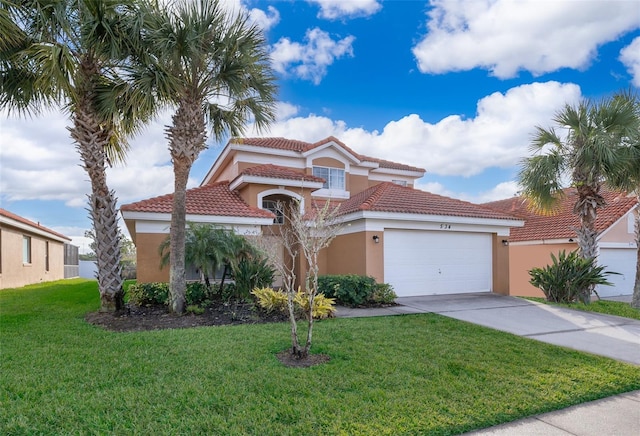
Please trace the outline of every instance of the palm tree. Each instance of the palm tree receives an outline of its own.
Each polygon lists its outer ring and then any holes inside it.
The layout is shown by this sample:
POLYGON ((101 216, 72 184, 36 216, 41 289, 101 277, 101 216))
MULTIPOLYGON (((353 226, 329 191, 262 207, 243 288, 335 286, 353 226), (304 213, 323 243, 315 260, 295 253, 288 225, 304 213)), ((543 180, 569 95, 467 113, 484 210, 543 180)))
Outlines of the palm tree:
POLYGON ((3 42, 0 46, 0 104, 21 115, 37 114, 45 108, 63 106, 69 111, 72 125, 69 129, 91 183, 89 210, 95 234, 101 311, 114 311, 123 308, 123 298, 116 199, 106 180, 106 167, 110 162, 123 160, 128 146, 122 134, 135 131, 138 124, 146 119, 143 113, 145 106, 137 103, 126 106, 126 93, 117 92, 126 88, 115 72, 125 59, 135 38, 125 34, 127 18, 138 15, 132 12, 133 1, 95 0, 36 0, 16 2, 9 0, 1 0, 0 19, 3 42), (5 39, 5 30, 11 31, 10 38, 5 39))
POLYGON ((627 92, 624 97, 635 101, 635 120, 636 126, 633 130, 633 135, 626 138, 627 142, 627 146, 623 150, 625 154, 622 167, 618 167, 617 171, 608 173, 608 182, 613 188, 633 193, 637 198, 639 208, 636 212, 635 219, 635 231, 637 250, 637 261, 635 281, 631 306, 640 309, 640 101, 635 93, 627 92))
MULTIPOLYGON (((578 196, 573 210, 580 218, 581 227, 576 230, 581 257, 586 258, 597 258, 597 232, 595 226, 597 211, 606 204, 600 192, 608 174, 621 170, 624 166, 623 151, 626 139, 634 135, 635 121, 636 114, 633 101, 624 94, 619 94, 599 102, 583 101, 575 106, 567 105, 552 118, 560 131, 538 127, 531 145, 534 156, 526 158, 522 161, 519 179, 523 194, 529 201, 530 206, 539 212, 552 213, 562 194, 566 183, 576 189, 578 196)), ((581 298, 586 302, 590 301, 591 289, 581 298)))
POLYGON ((176 108, 172 118, 172 123, 166 130, 175 176, 171 223, 170 276, 170 298, 172 312, 181 313, 185 311, 185 269, 186 187, 191 167, 201 151, 206 148, 207 130, 208 126, 216 140, 221 140, 225 134, 241 135, 250 118, 258 129, 265 128, 274 118, 275 80, 271 69, 265 40, 259 28, 249 24, 245 15, 231 17, 221 9, 217 0, 180 0, 167 6, 150 6, 144 16, 144 35, 149 57, 141 63, 136 82, 147 88, 159 101, 176 108))

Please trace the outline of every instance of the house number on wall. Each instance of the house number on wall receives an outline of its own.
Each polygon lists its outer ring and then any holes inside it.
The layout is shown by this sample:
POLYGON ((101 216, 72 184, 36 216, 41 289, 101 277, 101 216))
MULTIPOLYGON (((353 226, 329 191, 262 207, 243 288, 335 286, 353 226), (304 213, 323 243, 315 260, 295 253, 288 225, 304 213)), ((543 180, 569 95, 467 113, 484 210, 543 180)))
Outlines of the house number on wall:
POLYGON ((449 224, 440 224, 440 229, 451 229, 451 225, 449 224))

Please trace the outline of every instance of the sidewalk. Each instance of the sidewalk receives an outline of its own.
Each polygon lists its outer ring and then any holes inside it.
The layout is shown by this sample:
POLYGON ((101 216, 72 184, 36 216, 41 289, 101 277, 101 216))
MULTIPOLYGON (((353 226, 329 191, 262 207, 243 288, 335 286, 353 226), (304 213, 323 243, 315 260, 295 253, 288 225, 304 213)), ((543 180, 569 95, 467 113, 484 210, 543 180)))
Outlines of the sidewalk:
POLYGON ((577 405, 564 409, 468 433, 465 435, 522 436, 561 436, 565 435, 586 436, 635 436, 640 435, 640 391, 632 392, 577 405))
MULTIPOLYGON (((434 313, 508 332, 537 340, 605 356, 640 366, 640 321, 619 317, 561 308, 518 298, 491 294, 460 294, 444 296, 403 297, 395 301, 400 305, 386 308, 356 309, 337 307, 337 317, 359 317, 425 313, 434 313)), ((599 400, 469 433, 471 435, 526 436, 530 435, 551 436, 569 435, 580 436, 640 436, 640 390, 599 400)), ((615 301, 626 301, 631 297, 616 297, 615 301)))

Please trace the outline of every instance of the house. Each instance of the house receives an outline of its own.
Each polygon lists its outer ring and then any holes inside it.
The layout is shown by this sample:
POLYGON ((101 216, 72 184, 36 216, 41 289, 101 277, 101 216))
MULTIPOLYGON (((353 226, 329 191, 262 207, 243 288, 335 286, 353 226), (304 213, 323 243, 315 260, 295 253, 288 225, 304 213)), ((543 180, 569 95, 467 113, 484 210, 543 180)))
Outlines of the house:
MULTIPOLYGON (((535 213, 529 210, 527 201, 520 196, 484 204, 492 209, 520 217, 525 221, 524 227, 512 228, 509 240, 509 287, 511 295, 543 297, 542 292, 530 284, 528 271, 534 267, 542 267, 551 263, 551 254, 557 255, 562 250, 568 252, 578 249, 575 229, 580 227, 579 217, 572 212, 577 194, 575 189, 567 189, 554 215, 544 215, 535 213)), ((637 256, 634 228, 635 218, 634 213, 638 213, 638 206, 636 197, 606 190, 603 194, 607 205, 597 212, 596 229, 599 234, 597 240, 599 252, 598 263, 607 266, 607 270, 618 272, 620 275, 611 275, 607 278, 614 286, 598 286, 597 291, 601 297, 632 294, 635 279, 637 256)))
MULTIPOLYGON (((315 143, 279 138, 236 138, 229 141, 198 187, 187 191, 187 221, 222 225, 243 234, 266 235, 271 226, 279 225, 277 202, 295 197, 303 210, 309 210, 312 204, 330 200, 339 206, 339 220, 343 224, 340 234, 322 254, 319 263, 321 274, 357 274, 374 276, 378 281, 390 283, 400 296, 473 292, 491 292, 508 293, 508 248, 505 243, 511 228, 524 224, 521 220, 508 213, 415 189, 415 182, 424 175, 425 169, 358 154, 333 136, 315 143)), ((161 270, 158 247, 169 233, 172 193, 121 206, 121 213, 137 248, 138 281, 168 281, 168 269, 161 270)))
POLYGON ((0 209, 0 289, 19 287, 31 284, 78 276, 78 248, 70 244, 70 238, 29 220, 3 209, 0 209))

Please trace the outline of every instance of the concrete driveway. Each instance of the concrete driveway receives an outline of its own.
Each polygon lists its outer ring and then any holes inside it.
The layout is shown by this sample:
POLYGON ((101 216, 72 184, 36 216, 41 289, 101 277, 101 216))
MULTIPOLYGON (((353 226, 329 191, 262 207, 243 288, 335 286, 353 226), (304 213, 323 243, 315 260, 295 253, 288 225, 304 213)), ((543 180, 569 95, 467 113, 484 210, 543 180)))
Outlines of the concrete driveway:
POLYGON ((518 298, 488 293, 413 297, 403 297, 396 299, 398 306, 375 309, 362 309, 338 308, 337 317, 373 316, 424 313, 430 312, 553 344, 608 357, 618 360, 640 365, 640 321, 618 317, 555 307, 518 298))

